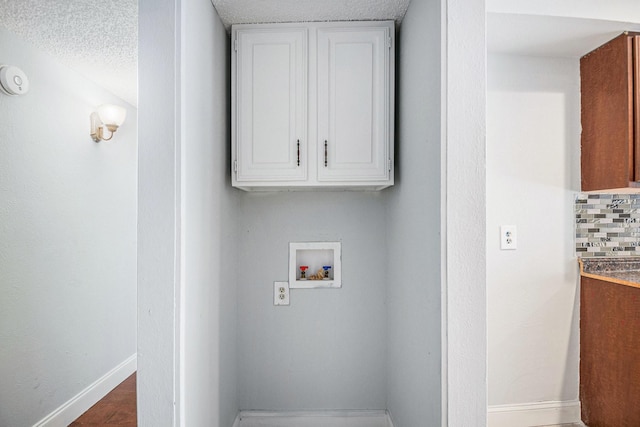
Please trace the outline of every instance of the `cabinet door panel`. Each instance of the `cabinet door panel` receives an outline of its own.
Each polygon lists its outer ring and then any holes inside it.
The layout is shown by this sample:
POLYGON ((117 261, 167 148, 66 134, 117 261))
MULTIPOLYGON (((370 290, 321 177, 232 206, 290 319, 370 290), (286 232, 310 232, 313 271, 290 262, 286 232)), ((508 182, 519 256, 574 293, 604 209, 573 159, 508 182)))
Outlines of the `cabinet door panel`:
POLYGON ((640 376, 640 289, 587 277, 581 277, 580 304, 580 394, 582 421, 589 426, 640 426, 640 412, 637 407, 640 396, 640 384, 637 380, 640 376))
POLYGON ((389 49, 387 42, 389 36, 387 28, 358 28, 357 30, 341 28, 318 29, 318 157, 320 161, 318 167, 318 181, 331 181, 388 180, 389 102, 389 49))
POLYGON ((274 180, 306 180, 306 162, 304 158, 306 134, 305 117, 306 113, 307 71, 307 33, 305 29, 292 29, 276 31, 239 31, 237 37, 238 43, 237 66, 237 165, 237 181, 274 180))
POLYGON ((632 39, 624 33, 580 59, 581 111, 582 134, 581 139, 581 172, 582 190, 587 191, 628 187, 630 182, 634 181, 633 107, 633 69, 631 61, 632 49, 632 39))

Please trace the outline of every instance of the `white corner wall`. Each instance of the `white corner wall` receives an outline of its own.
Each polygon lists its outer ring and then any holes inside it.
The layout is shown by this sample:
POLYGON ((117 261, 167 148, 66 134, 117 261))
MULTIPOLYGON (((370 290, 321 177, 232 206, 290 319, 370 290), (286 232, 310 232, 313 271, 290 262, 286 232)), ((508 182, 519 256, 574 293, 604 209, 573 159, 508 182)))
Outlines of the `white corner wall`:
POLYGON ((398 112, 396 163, 396 185, 383 193, 387 203, 387 323, 388 327, 387 402, 395 427, 409 427, 422 425, 435 426, 441 425, 442 387, 441 362, 441 238, 440 227, 442 218, 440 197, 441 177, 441 41, 440 2, 436 0, 412 2, 401 25, 398 43, 398 112))
POLYGON ((138 365, 137 385, 138 424, 144 426, 160 426, 179 425, 180 415, 179 362, 180 254, 179 250, 180 240, 180 133, 179 72, 179 15, 175 0, 139 0, 139 32, 138 93, 139 107, 138 174, 138 365))
POLYGON ((237 413, 235 338, 236 319, 235 290, 235 195, 230 187, 228 163, 229 45, 226 33, 209 0, 183 2, 179 0, 144 0, 140 2, 139 45, 140 54, 139 83, 140 126, 139 183, 139 332, 138 421, 140 425, 179 425, 215 427, 230 427, 237 413))
POLYGON ((484 0, 464 1, 443 0, 442 18, 443 22, 443 153, 442 188, 444 217, 442 230, 444 234, 443 249, 443 315, 444 381, 443 424, 451 427, 482 426, 486 425, 487 395, 486 363, 487 359, 486 326, 486 185, 485 181, 486 113, 486 13, 484 0))
POLYGON ((574 197, 580 186, 580 107, 579 62, 577 58, 544 58, 492 55, 489 58, 487 116, 487 252, 490 420, 494 426, 507 414, 509 405, 521 415, 520 424, 525 426, 531 411, 522 411, 522 405, 548 403, 562 409, 550 412, 546 424, 580 421, 566 418, 567 414, 576 414, 579 379, 579 312, 578 271, 574 250, 574 197), (502 252, 499 247, 499 226, 503 224, 513 224, 518 226, 518 250, 502 252))
POLYGON ((181 208, 182 212, 181 267, 181 390, 182 412, 181 425, 198 427, 231 427, 237 414, 236 337, 237 322, 236 311, 236 228, 237 194, 230 186, 229 155, 230 137, 228 121, 229 108, 230 42, 223 25, 209 0, 181 2, 182 14, 180 82, 181 86, 181 208))
MULTIPOLYGON (((0 95, 0 301, 0 426, 23 426, 32 425, 67 404, 96 381, 136 354, 136 222, 137 124, 136 109, 4 30, 0 28, 0 55, 2 63, 16 65, 23 69, 30 79, 31 89, 27 96, 11 97, 0 95), (127 119, 110 142, 94 143, 89 135, 89 114, 101 103, 114 103, 127 108, 127 119)), ((75 406, 57 418, 59 422, 76 410, 75 406)))

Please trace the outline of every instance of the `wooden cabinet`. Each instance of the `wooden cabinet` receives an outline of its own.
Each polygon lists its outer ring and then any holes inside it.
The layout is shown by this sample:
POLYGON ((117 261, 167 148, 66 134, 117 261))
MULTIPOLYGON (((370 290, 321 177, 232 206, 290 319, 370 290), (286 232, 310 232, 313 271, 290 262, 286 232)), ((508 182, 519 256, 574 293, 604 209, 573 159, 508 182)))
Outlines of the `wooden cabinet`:
POLYGON ((640 426, 640 289, 633 287, 582 276, 581 281, 580 313, 580 397, 583 422, 591 427, 631 427, 640 426))
POLYGON ((640 176, 640 37, 637 33, 624 33, 581 58, 580 63, 581 85, 581 117, 582 127, 581 150, 582 191, 633 187, 639 186, 640 176))
POLYGON ((315 188, 380 189, 393 185, 394 23, 379 22, 236 25, 232 29, 232 185, 245 190, 311 189, 315 188))

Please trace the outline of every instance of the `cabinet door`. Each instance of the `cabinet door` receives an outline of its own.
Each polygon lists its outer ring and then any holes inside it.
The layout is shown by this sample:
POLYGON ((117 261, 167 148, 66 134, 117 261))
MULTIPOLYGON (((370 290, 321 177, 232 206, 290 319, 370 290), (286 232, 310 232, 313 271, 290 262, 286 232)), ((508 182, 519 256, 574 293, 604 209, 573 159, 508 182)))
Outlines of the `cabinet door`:
POLYGON ((582 421, 589 426, 640 426, 640 412, 638 404, 640 400, 640 335, 640 289, 587 277, 581 277, 580 302, 580 394, 582 421))
POLYGON ((389 179, 390 107, 390 40, 389 27, 358 27, 354 28, 322 28, 318 30, 317 40, 318 86, 318 181, 383 181, 389 179))
POLYGON ((581 145, 581 172, 582 190, 587 191, 628 187, 630 183, 640 178, 635 176, 634 157, 634 144, 633 103, 634 83, 632 57, 632 37, 623 34, 582 57, 580 61, 581 85, 581 122, 582 126, 581 145))
POLYGON ((237 31, 236 76, 236 164, 238 182, 255 181, 286 181, 305 180, 307 176, 306 147, 307 60, 307 30, 303 28, 282 29, 247 29, 237 31))

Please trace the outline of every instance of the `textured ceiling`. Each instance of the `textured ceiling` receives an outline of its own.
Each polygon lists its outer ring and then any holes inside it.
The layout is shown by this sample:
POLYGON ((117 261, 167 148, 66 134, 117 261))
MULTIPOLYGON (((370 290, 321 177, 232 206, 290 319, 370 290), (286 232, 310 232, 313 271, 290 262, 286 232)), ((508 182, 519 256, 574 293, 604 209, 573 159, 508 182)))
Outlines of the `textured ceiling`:
POLYGON ((246 23, 289 22, 312 21, 382 20, 394 20, 399 23, 402 19, 411 0, 211 0, 227 29, 231 24, 246 23))
MULTIPOLYGON (((138 11, 137 0, 0 0, 0 25, 40 50, 51 55, 60 61, 133 105, 137 105, 137 31, 138 11)), ((236 23, 354 20, 394 20, 400 23, 411 0, 211 0, 226 27, 236 23)))
POLYGON ((133 105, 137 105, 137 27, 138 13, 137 0, 0 0, 0 25, 21 38, 38 49, 55 57, 61 62, 114 93, 133 105))

